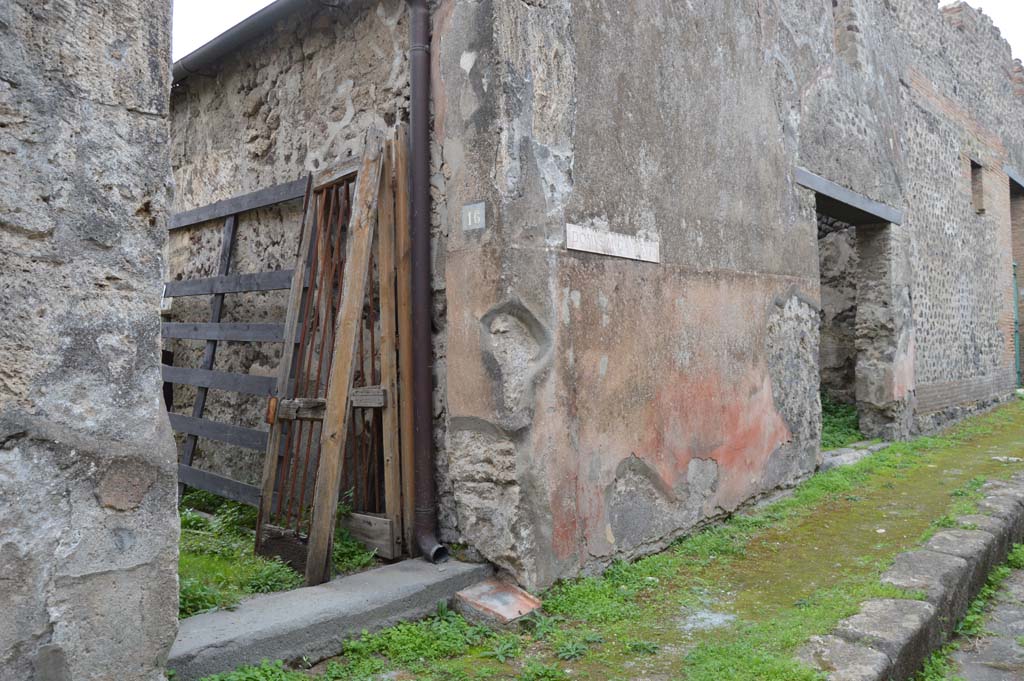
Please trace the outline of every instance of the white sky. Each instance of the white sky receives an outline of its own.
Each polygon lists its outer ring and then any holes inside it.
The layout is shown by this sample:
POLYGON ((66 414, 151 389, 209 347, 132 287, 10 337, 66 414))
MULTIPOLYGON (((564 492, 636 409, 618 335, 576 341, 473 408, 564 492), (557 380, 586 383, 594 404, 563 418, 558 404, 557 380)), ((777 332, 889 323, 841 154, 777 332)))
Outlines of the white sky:
MULTIPOLYGON (((178 60, 265 6, 271 4, 272 0, 173 0, 173 59, 178 60)), ((1024 0, 970 0, 971 4, 984 10, 1000 28, 1004 37, 1011 43, 1015 57, 1024 59, 1024 0)))
POLYGON ((273 0, 173 0, 172 56, 175 62, 267 5, 271 4, 273 0))

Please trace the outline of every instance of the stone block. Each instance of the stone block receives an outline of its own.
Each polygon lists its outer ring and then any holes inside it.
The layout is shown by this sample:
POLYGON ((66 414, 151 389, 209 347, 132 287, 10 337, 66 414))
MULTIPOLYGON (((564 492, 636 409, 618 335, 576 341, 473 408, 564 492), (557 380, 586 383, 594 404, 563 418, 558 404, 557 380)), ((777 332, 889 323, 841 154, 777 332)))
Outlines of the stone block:
POLYGON ((976 503, 979 513, 999 518, 1009 525, 1009 539, 1011 543, 1018 543, 1024 539, 1024 513, 1013 498, 1002 496, 989 496, 976 503))
POLYGON ((340 653, 345 639, 359 636, 363 630, 374 631, 401 621, 423 617, 436 611, 438 602, 449 602, 457 591, 490 576, 493 570, 489 565, 461 563, 453 560, 440 565, 434 565, 417 558, 341 578, 318 586, 251 597, 233 609, 200 614, 183 620, 167 665, 175 671, 175 681, 192 681, 247 665, 259 664, 262 659, 293 661, 306 659, 314 663, 340 653))
POLYGON ((469 587, 457 593, 454 600, 455 608, 470 620, 492 625, 506 626, 539 609, 542 605, 539 599, 515 585, 496 579, 490 579, 469 587))
POLYGON ((882 583, 911 591, 921 591, 926 594, 928 603, 935 607, 938 622, 943 632, 950 633, 966 609, 971 597, 968 587, 972 572, 972 566, 968 561, 960 557, 928 550, 918 550, 897 555, 893 565, 881 578, 882 583))
POLYGON ((809 666, 826 673, 830 681, 881 681, 888 678, 892 667, 891 661, 886 654, 866 646, 850 642, 835 636, 814 636, 797 653, 795 657, 809 666))
POLYGON ((840 467, 852 465, 858 462, 870 454, 869 450, 836 450, 846 452, 838 456, 832 456, 824 460, 820 466, 820 470, 825 471, 840 467))
POLYGON ((948 529, 937 533, 923 546, 927 550, 962 558, 969 564, 969 576, 967 582, 967 587, 970 594, 977 594, 984 584, 989 573, 1001 560, 997 550, 999 542, 993 535, 985 531, 948 529))
POLYGON ((834 631, 835 635, 849 642, 869 647, 885 654, 893 663, 891 674, 893 678, 902 679, 909 678, 921 665, 931 652, 940 642, 936 608, 928 602, 896 599, 876 599, 862 603, 861 612, 840 622, 834 631))

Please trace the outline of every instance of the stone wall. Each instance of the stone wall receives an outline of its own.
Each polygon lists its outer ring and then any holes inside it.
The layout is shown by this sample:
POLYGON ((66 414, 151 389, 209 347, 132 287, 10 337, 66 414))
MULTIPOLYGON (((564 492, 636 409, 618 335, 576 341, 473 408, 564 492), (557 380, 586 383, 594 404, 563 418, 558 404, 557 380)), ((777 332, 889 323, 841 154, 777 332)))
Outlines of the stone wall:
POLYGON ((1021 105, 1008 48, 973 9, 939 11, 934 0, 784 1, 767 10, 754 0, 696 6, 657 1, 638 4, 552 0, 542 3, 449 0, 439 3, 434 23, 436 133, 444 186, 447 328, 447 441, 442 460, 446 539, 467 542, 530 587, 658 548, 701 523, 808 475, 815 468, 819 425, 817 304, 822 300, 814 196, 792 180, 796 165, 906 213, 904 225, 871 225, 858 245, 857 396, 868 432, 895 438, 941 423, 1008 395, 1012 313, 1005 162, 1020 167, 1021 105), (567 223, 658 240, 660 265, 569 251, 564 246, 567 223), (970 207, 969 157, 981 158, 985 172, 987 212, 978 216, 970 207), (487 228, 463 230, 461 208, 481 200, 487 205, 487 228))
MULTIPOLYGON (((175 210, 185 210, 283 182, 360 158, 365 131, 372 126, 384 131, 408 117, 407 11, 403 0, 356 1, 337 8, 313 1, 280 23, 259 41, 243 47, 215 67, 209 76, 193 75, 176 85, 172 93, 172 160, 176 185, 175 210)), ((239 223, 230 271, 236 273, 292 268, 301 217, 301 201, 244 215, 239 223)), ((211 277, 220 251, 220 221, 172 232, 169 247, 169 279, 211 277)), ((257 485, 262 471, 261 453, 200 439, 193 465, 257 485)), ((280 356, 280 343, 222 343, 216 354, 215 370, 275 376, 280 356)), ((209 419, 263 429, 266 398, 210 390, 205 411, 209 419)), ((288 291, 226 295, 224 321, 282 322, 288 291)), ((175 299, 170 317, 174 321, 208 322, 208 297, 175 299)), ((198 366, 204 345, 201 341, 168 341, 176 366, 198 366)), ((189 413, 194 400, 194 388, 175 386, 174 411, 189 413)))
MULTIPOLYGON (((467 544, 531 588, 657 549, 701 524, 808 476, 817 466, 820 423, 819 359, 822 348, 818 319, 832 292, 822 281, 815 196, 794 182, 797 165, 905 214, 902 225, 857 225, 856 394, 866 432, 895 438, 936 426, 1005 397, 1012 388, 1012 296, 1009 192, 1003 164, 1024 167, 1020 70, 987 19, 962 4, 940 11, 933 0, 784 0, 767 9, 757 0, 699 4, 671 2, 441 0, 433 5, 435 428, 443 539, 467 544), (566 249, 568 223, 658 241, 659 264, 566 249), (984 213, 971 205, 971 159, 983 165, 984 213), (463 206, 482 201, 487 225, 463 228, 463 206)), ((176 169, 186 208, 213 198, 202 178, 216 177, 223 195, 286 179, 318 165, 307 131, 356 139, 368 120, 389 124, 405 114, 404 13, 398 1, 354 4, 341 21, 319 6, 278 26, 270 37, 228 59, 212 80, 190 78, 174 98, 176 169), (349 115, 332 118, 306 91, 332 89, 356 94, 349 115), (372 70, 357 44, 305 38, 305 34, 356 37, 394 70, 372 70)), ((268 356, 233 370, 262 370, 275 362, 268 356)))
POLYGON ((46 3, 17 0, 0 3, 0 296, 0 544, 0 679, 7 681, 157 681, 177 629, 177 530, 175 446, 160 402, 159 311, 165 220, 169 204, 168 114, 170 2, 46 3))

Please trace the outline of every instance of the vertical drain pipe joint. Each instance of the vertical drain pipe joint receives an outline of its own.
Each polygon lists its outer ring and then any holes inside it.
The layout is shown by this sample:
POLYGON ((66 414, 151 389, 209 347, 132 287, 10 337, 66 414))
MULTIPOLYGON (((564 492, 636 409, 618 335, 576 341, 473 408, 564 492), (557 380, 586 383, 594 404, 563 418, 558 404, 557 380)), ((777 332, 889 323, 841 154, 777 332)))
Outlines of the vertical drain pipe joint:
POLYGON ((413 355, 413 386, 415 542, 422 556, 433 563, 447 561, 448 551, 437 539, 437 506, 433 444, 432 315, 431 284, 430 121, 430 13, 427 0, 407 0, 410 9, 411 153, 411 224, 413 355))

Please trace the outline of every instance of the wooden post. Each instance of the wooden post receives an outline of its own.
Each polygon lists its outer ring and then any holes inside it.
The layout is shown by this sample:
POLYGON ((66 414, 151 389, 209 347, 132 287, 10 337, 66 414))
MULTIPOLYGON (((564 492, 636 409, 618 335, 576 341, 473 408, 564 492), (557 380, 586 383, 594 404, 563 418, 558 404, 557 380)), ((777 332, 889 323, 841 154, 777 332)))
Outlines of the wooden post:
POLYGON ((399 420, 396 390, 397 385, 395 259, 395 215, 393 174, 394 170, 393 157, 394 141, 389 141, 385 147, 379 197, 378 220, 378 244, 379 294, 381 329, 381 382, 386 402, 382 411, 382 434, 385 502, 385 514, 393 523, 396 546, 389 547, 389 555, 394 556, 401 555, 401 536, 402 502, 399 440, 399 420))
POLYGON ((306 570, 307 585, 321 584, 331 578, 331 550, 341 483, 343 456, 350 419, 350 390, 353 378, 358 336, 366 295, 373 238, 377 220, 377 202, 381 171, 382 139, 372 131, 367 136, 366 147, 358 177, 349 233, 346 269, 333 351, 333 361, 328 383, 327 402, 321 435, 319 460, 312 509, 306 570))
POLYGON ((402 509, 402 533, 406 550, 410 556, 416 555, 414 536, 414 473, 412 364, 413 360, 411 286, 411 247, 408 149, 409 145, 407 128, 403 125, 398 128, 396 141, 394 145, 397 268, 397 307, 399 387, 398 391, 399 405, 401 460, 402 509))
MULTIPOLYGON (((295 337, 301 311, 300 310, 308 265, 308 253, 315 225, 309 224, 309 212, 315 210, 312 191, 312 175, 306 179, 306 189, 296 262, 288 300, 284 330, 284 340, 274 399, 287 399, 295 348, 295 337)), ((270 522, 278 464, 282 423, 275 420, 271 425, 265 457, 256 532, 256 549, 259 550, 263 535, 263 526, 270 522)))
MULTIPOLYGON (((237 223, 237 215, 232 214, 227 216, 222 233, 222 239, 217 272, 216 276, 226 276, 229 270, 237 223)), ((207 370, 213 369, 218 341, 210 338, 206 343, 200 368, 207 370)), ((191 466, 197 442, 197 436, 191 433, 186 436, 183 446, 182 463, 187 466, 191 466)), ((196 390, 196 397, 193 407, 192 418, 201 418, 204 414, 208 388, 200 386, 196 390)), ((211 307, 210 324, 216 324, 221 320, 224 297, 224 293, 214 293, 211 299, 211 307)), ((179 483, 179 494, 183 493, 185 485, 179 483)))

